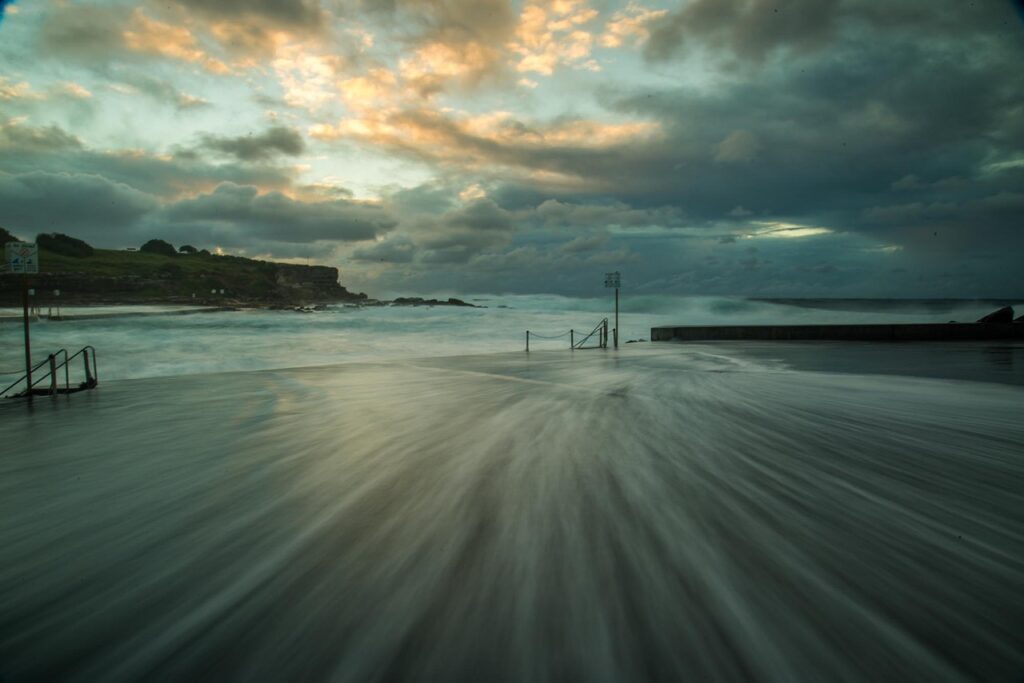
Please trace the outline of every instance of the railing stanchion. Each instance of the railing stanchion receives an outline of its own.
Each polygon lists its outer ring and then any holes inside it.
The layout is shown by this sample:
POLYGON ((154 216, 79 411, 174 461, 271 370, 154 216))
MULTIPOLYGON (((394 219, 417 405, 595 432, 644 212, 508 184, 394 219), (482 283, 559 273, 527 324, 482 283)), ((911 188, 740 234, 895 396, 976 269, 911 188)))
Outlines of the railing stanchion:
POLYGON ((84 369, 85 371, 86 383, 90 384, 92 379, 89 362, 88 352, 86 350, 83 354, 84 369))
POLYGON ((574 330, 570 329, 570 349, 573 350, 575 349, 574 336, 574 330))
POLYGON ((51 353, 48 357, 50 378, 50 392, 51 396, 55 396, 57 393, 57 389, 56 360, 55 355, 51 353))
POLYGON ((526 332, 526 351, 528 354, 529 350, 529 339, 530 333, 528 329, 526 332))

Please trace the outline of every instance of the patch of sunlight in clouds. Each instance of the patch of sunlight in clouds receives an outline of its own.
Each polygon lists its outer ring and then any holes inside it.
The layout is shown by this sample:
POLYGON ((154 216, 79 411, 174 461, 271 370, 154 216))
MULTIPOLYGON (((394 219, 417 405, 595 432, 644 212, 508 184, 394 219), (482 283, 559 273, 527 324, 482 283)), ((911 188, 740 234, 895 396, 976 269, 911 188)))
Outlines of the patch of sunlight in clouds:
POLYGON ((781 222, 756 221, 752 224, 758 227, 753 232, 743 236, 748 239, 768 238, 773 239, 794 239, 831 234, 833 230, 819 226, 812 226, 781 222))

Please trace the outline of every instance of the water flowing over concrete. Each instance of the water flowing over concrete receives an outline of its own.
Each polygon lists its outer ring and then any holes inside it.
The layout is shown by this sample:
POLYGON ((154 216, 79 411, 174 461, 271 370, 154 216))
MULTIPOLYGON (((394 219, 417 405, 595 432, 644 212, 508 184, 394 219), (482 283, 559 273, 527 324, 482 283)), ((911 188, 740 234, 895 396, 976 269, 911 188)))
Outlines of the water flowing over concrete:
POLYGON ((683 348, 513 354, 114 382, 75 398, 0 404, 0 680, 484 680, 488 681, 763 680, 1016 680, 1024 669, 1024 389, 1018 386, 928 378, 804 372, 710 346, 683 348))

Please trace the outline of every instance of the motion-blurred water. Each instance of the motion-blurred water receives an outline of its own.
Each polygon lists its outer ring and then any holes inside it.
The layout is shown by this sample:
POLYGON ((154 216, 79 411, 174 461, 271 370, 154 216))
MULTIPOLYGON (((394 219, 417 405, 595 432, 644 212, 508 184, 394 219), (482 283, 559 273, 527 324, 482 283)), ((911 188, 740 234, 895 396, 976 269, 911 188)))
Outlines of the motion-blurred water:
MULTIPOLYGON (((489 309, 341 309, 314 314, 246 312, 44 323, 35 326, 37 348, 93 343, 100 351, 100 389, 36 402, 0 401, 0 681, 120 680, 727 681, 1019 681, 1024 669, 1024 344, 633 344, 614 350, 520 352, 524 329, 554 333, 588 326, 607 313, 605 303, 522 296, 484 302, 489 309), (456 357, 499 348, 516 352, 456 357), (216 374, 217 369, 280 369, 216 374)), ((624 339, 647 336, 650 325, 687 322, 933 321, 944 316, 973 319, 987 310, 843 312, 733 300, 624 300, 624 339)), ((2 360, 19 364, 20 328, 4 324, 2 360)))

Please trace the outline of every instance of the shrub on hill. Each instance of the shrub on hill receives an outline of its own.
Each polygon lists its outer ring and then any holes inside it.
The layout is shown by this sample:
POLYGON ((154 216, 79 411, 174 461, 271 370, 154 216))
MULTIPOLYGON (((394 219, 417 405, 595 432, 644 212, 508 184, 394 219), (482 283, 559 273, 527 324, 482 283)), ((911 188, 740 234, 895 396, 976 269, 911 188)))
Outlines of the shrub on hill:
POLYGON ((80 258, 88 257, 93 255, 94 251, 93 247, 82 240, 59 233, 42 233, 36 236, 36 241, 40 249, 44 249, 51 252, 66 256, 80 258))
POLYGON ((17 242, 21 240, 5 229, 0 226, 0 244, 5 244, 8 242, 17 242))
POLYGON ((177 253, 173 245, 165 241, 157 239, 151 239, 140 247, 140 251, 148 253, 159 254, 167 256, 175 256, 177 253))
POLYGON ((190 245, 183 245, 178 248, 178 252, 184 254, 195 254, 199 251, 194 247, 190 245))

